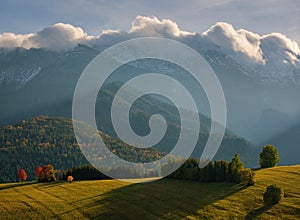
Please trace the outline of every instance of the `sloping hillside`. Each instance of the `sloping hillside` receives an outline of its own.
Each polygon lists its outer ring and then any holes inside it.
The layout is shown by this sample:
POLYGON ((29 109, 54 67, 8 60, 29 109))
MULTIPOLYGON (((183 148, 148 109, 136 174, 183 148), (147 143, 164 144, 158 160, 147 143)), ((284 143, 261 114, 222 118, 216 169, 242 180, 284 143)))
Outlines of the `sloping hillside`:
MULTIPOLYGON (((71 119, 61 118, 53 118, 44 116, 40 116, 29 120, 24 120, 18 124, 10 125, 0 128, 0 183, 17 181, 17 169, 24 168, 28 174, 28 180, 34 180, 35 176, 34 171, 37 166, 51 163, 58 170, 65 170, 72 167, 89 163, 85 158, 81 152, 74 135, 71 119)), ((179 128, 169 123, 171 132, 166 134, 166 137, 157 148, 138 149, 128 145, 110 135, 100 132, 106 143, 115 154, 126 160, 136 162, 147 162, 156 160, 165 154, 169 149, 173 147, 176 140, 176 132, 179 128)), ((255 146, 241 137, 227 133, 224 138, 221 146, 215 158, 218 159, 230 160, 235 153, 238 153, 246 166, 254 166, 257 162, 257 155, 255 146)), ((207 133, 201 134, 193 156, 198 158, 201 153, 207 137, 207 133)), ((145 122, 147 117, 140 113, 145 122)))
MULTIPOLYGON (((10 182, 17 181, 17 173, 18 169, 22 168, 26 170, 28 175, 28 180, 35 180, 35 170, 37 166, 44 165, 49 163, 53 165, 56 170, 63 170, 80 165, 89 164, 89 163, 81 152, 74 135, 72 122, 70 119, 60 118, 51 118, 43 116, 41 116, 28 120, 24 120, 20 123, 14 125, 10 125, 0 128, 0 182, 10 182)), ((158 159, 164 154, 151 149, 137 149, 124 143, 118 139, 109 136, 100 132, 103 139, 106 144, 110 149, 114 153, 125 160, 137 162, 144 162, 158 159)))
POLYGON ((76 181, 72 183, 63 182, 45 183, 26 183, 4 184, 0 185, 0 216, 4 219, 18 219, 22 218, 33 219, 78 219, 87 219, 91 218, 106 219, 178 219, 182 218, 191 219, 293 219, 300 218, 300 165, 287 167, 278 167, 256 171, 257 183, 251 187, 244 187, 228 183, 203 183, 188 181, 165 179, 144 184, 130 184, 113 180, 91 181, 76 181), (285 195, 281 203, 270 207, 263 207, 262 195, 267 185, 275 183, 284 189, 285 195))

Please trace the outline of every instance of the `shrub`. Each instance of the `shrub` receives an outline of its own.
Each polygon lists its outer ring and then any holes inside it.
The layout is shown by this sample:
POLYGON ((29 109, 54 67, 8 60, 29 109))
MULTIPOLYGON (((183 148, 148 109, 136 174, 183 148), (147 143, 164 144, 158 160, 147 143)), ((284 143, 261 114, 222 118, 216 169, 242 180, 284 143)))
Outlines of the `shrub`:
POLYGON ((67 179, 68 182, 72 182, 74 178, 72 176, 68 176, 67 179))
POLYGON ((52 165, 50 164, 48 165, 46 165, 42 167, 41 166, 37 167, 36 171, 35 172, 39 182, 45 182, 56 181, 55 172, 55 171, 52 165))
POLYGON ((267 206, 269 205, 273 205, 278 203, 282 200, 283 194, 283 190, 279 187, 274 184, 273 185, 269 185, 266 190, 266 191, 263 195, 264 204, 267 206))
POLYGON ((255 181, 254 175, 256 174, 252 171, 252 169, 247 168, 240 171, 240 184, 250 186, 254 185, 255 181))
POLYGON ((270 145, 267 145, 263 147, 263 151, 260 154, 259 163, 262 169, 263 168, 274 167, 279 161, 279 156, 278 151, 274 146, 270 145))

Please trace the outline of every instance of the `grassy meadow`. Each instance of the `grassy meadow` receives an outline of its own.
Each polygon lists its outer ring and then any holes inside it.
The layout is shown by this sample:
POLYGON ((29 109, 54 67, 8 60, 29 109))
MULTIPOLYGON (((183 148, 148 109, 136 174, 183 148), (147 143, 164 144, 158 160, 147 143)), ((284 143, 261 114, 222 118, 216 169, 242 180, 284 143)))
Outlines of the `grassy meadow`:
POLYGON ((42 183, 13 183, 0 185, 0 219, 300 219, 300 165, 256 170, 256 185, 249 187, 245 187, 231 183, 203 183, 192 181, 165 179, 142 184, 134 184, 112 180, 85 181, 42 183), (264 207, 262 196, 266 186, 273 183, 284 188, 285 195, 281 203, 270 207, 264 207))

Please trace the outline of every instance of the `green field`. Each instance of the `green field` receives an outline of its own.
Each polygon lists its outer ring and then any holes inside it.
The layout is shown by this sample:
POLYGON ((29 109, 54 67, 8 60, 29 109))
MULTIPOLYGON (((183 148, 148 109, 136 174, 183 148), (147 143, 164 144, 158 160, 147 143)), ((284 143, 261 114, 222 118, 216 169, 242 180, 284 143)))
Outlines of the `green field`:
POLYGON ((142 184, 133 184, 112 180, 90 181, 76 181, 72 183, 63 182, 45 183, 17 183, 0 185, 0 219, 87 219, 91 218, 104 219, 226 219, 300 219, 300 165, 264 169, 256 171, 256 185, 251 187, 244 187, 228 183, 202 183, 190 181, 166 179, 142 184), (271 207, 263 207, 262 195, 267 185, 275 183, 284 189, 285 195, 281 203, 271 207))

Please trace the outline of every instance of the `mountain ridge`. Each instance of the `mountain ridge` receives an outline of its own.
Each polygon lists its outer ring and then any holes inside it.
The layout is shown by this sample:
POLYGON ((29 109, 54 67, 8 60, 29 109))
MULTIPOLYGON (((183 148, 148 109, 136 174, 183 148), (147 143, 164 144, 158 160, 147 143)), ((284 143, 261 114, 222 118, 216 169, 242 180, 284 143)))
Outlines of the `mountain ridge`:
MULTIPOLYGON (((39 48, 23 49, 1 48, 0 59, 0 100, 2 104, 0 111, 0 124, 10 124, 24 119, 41 115, 71 117, 72 100, 76 84, 82 72, 89 62, 105 49, 110 46, 128 39, 151 36, 164 37, 180 41, 191 47, 203 56, 215 72, 223 89, 227 106, 227 127, 234 133, 258 145, 263 145, 277 135, 294 126, 300 122, 300 105, 298 95, 300 91, 300 87, 297 82, 299 74, 297 64, 300 58, 297 43, 282 35, 266 35, 262 36, 242 30, 236 30, 230 24, 219 23, 206 32, 206 35, 222 35, 215 40, 227 38, 226 45, 219 45, 218 40, 214 43, 202 34, 182 31, 174 21, 139 16, 129 31, 105 31, 97 37, 92 37, 84 33, 82 39, 67 38, 63 40, 73 39, 70 48, 63 50, 49 50, 47 43, 39 48), (265 64, 257 62, 253 65, 241 51, 241 43, 254 44, 255 51, 267 42, 261 44, 261 40, 270 39, 269 49, 275 48, 273 52, 281 54, 273 59, 276 65, 283 65, 284 68, 278 68, 279 73, 273 72, 267 68, 268 62, 265 56, 265 64), (39 70, 37 74, 32 74, 32 69, 39 70), (241 56, 244 60, 238 60, 241 56)), ((119 81, 123 83, 136 76, 150 72, 159 72, 170 76, 174 78, 187 88, 193 97, 201 114, 210 117, 210 107, 205 92, 186 71, 174 64, 166 63, 155 60, 145 60, 143 61, 124 65, 112 74, 110 81, 119 81)), ((71 30, 71 33, 77 33, 73 26, 67 26, 66 30, 62 29, 63 24, 51 28, 60 33, 71 30)), ((180 108, 189 109, 188 103, 180 108)), ((246 49, 246 53, 253 51, 246 49)), ((293 151, 289 147, 287 151, 293 151)), ((179 98, 183 98, 178 94, 179 98)))
MULTIPOLYGON (((297 85, 277 83, 278 82, 264 82, 249 76, 248 70, 228 56, 219 51, 208 51, 204 53, 202 50, 202 54, 215 71, 224 90, 228 111, 228 128, 234 132, 257 144, 264 144, 269 138, 275 134, 273 131, 274 126, 283 130, 293 126, 299 119, 300 111, 297 96, 300 89, 297 85), (266 110, 275 110, 284 114, 288 115, 289 120, 288 124, 278 121, 276 117, 271 120, 275 122, 261 124, 261 120, 262 116, 266 110)), ((0 85, 0 99, 4 104, 0 110, 0 123, 13 123, 23 119, 40 115, 48 115, 70 117, 71 113, 71 105, 74 89, 77 81, 80 75, 86 66, 99 52, 99 51, 84 45, 79 45, 75 50, 66 52, 53 52, 42 49, 23 50, 19 52, 10 51, 9 60, 13 66, 23 65, 27 60, 31 60, 41 66, 41 72, 30 81, 23 86, 19 87, 4 84, 0 85)), ((147 61, 149 65, 146 65, 142 62, 140 66, 128 65, 120 69, 110 81, 120 81, 125 82, 129 79, 140 74, 154 71, 164 73, 176 79, 184 85, 192 94, 200 112, 210 117, 209 103, 204 91, 198 86, 188 74, 176 66, 162 63, 156 61, 153 63, 147 61)), ((1 68, 6 68, 3 64, 1 68)))
POLYGON ((262 35, 243 29, 236 30, 231 24, 224 22, 218 22, 210 27, 202 33, 194 33, 181 30, 174 21, 167 19, 160 20, 155 17, 137 16, 133 21, 129 31, 115 30, 104 30, 100 35, 96 36, 89 35, 80 28, 67 24, 60 23, 45 28, 39 32, 31 34, 15 35, 12 33, 4 33, 0 34, 0 48, 7 48, 20 47, 28 49, 33 48, 44 48, 51 51, 67 51, 74 50, 79 43, 96 49, 100 52, 106 48, 122 41, 139 37, 164 37, 174 39, 186 43, 194 48, 200 47, 205 50, 218 50, 228 55, 234 60, 251 70, 251 76, 258 77, 262 80, 274 80, 278 81, 283 80, 299 84, 300 74, 300 50, 297 42, 280 33, 273 33, 262 35), (57 43, 55 45, 51 39, 56 36, 57 43), (51 29, 51 35, 46 35, 51 29))

